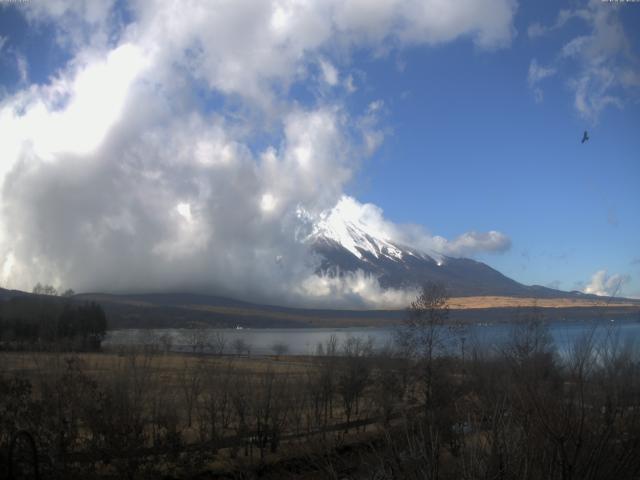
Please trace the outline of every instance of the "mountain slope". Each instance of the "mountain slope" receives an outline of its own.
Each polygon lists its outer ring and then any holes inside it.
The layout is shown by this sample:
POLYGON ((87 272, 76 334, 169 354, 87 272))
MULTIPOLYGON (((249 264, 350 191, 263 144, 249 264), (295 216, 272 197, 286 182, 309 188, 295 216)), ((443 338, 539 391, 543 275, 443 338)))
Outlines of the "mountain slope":
POLYGON ((317 273, 332 276, 360 270, 377 278, 381 287, 398 289, 413 288, 430 281, 444 284, 452 296, 465 296, 488 295, 550 298, 574 297, 576 294, 561 291, 539 286, 527 286, 513 280, 481 262, 466 258, 455 258, 434 253, 428 254, 392 241, 390 233, 383 228, 373 226, 340 210, 335 210, 315 225, 314 231, 309 239, 314 251, 323 259, 317 273))

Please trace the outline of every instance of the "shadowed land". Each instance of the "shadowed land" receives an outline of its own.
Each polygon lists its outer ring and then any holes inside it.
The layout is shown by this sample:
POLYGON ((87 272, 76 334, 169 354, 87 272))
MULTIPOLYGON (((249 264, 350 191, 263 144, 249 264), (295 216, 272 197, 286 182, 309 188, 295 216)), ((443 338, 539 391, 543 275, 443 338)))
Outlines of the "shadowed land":
MULTIPOLYGON (((217 297, 178 294, 166 295, 129 295, 125 296, 96 294, 77 295, 78 299, 96 301, 103 306, 110 320, 111 328, 143 328, 184 327, 193 324, 231 329, 238 324, 254 328, 301 327, 376 327, 396 325, 401 322, 406 310, 345 310, 292 308, 267 305, 260 305, 217 297)), ((534 309, 540 309, 547 320, 578 320, 603 318, 610 319, 640 319, 640 301, 615 298, 607 304, 608 299, 593 296, 562 298, 549 298, 541 299, 522 297, 477 296, 473 297, 455 297, 450 299, 451 320, 455 322, 513 322, 534 309)))

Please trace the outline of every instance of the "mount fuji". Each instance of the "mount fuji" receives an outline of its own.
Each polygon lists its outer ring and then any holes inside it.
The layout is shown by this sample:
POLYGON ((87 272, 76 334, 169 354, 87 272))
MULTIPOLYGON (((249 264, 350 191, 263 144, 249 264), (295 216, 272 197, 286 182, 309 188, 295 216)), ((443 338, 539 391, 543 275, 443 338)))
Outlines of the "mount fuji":
POLYGON ((340 276, 361 271, 378 279, 380 286, 385 289, 400 289, 415 288, 427 282, 435 282, 443 284, 451 296, 506 296, 550 298, 575 297, 577 293, 565 292, 541 286, 526 286, 504 275, 484 263, 468 258, 449 256, 408 246, 394 239, 401 237, 396 226, 383 220, 379 210, 372 206, 358 204, 348 200, 339 202, 337 206, 321 215, 307 240, 312 246, 313 251, 320 256, 321 261, 316 273, 320 275, 340 276))

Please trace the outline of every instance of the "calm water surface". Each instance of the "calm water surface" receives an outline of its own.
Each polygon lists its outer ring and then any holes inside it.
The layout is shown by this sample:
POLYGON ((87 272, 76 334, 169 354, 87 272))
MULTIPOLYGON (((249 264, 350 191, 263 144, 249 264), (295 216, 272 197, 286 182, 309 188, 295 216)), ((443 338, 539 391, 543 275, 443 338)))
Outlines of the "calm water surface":
MULTIPOLYGON (((272 347, 277 343, 286 344, 289 354, 305 355, 315 353, 318 343, 326 343, 334 335, 340 344, 352 336, 373 341, 374 347, 381 348, 393 341, 395 327, 373 328, 356 328, 305 328, 275 329, 205 329, 196 331, 188 329, 131 329, 110 331, 102 345, 106 347, 131 346, 155 344, 161 344, 168 341, 173 351, 190 351, 194 342, 194 334, 204 344, 214 344, 216 337, 223 336, 226 343, 225 352, 233 353, 233 342, 240 338, 250 347, 251 353, 260 355, 273 353, 272 347)), ((640 321, 606 321, 601 320, 548 323, 549 330, 560 353, 568 351, 575 341, 592 332, 599 339, 607 339, 624 344, 640 344, 640 321)), ((467 347, 474 345, 498 349, 509 337, 515 326, 510 324, 481 324, 468 326, 464 336, 467 347)), ((459 336, 454 340, 459 342, 459 336)))

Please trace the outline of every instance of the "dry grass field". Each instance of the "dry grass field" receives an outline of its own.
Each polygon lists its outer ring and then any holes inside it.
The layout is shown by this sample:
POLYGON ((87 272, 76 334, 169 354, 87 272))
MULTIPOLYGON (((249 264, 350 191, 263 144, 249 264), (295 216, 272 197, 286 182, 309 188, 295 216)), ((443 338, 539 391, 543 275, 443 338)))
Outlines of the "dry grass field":
MULTIPOLYGON (((5 472, 7 453, 17 431, 29 432, 37 446, 42 478, 101 479, 139 478, 190 479, 342 479, 346 478, 425 479, 527 478, 531 480, 593 478, 637 479, 640 472, 640 411, 637 407, 640 389, 640 370, 637 351, 610 341, 585 338, 572 349, 572 357, 562 362, 554 353, 548 330, 534 321, 516 331, 507 347, 499 352, 470 351, 466 357, 435 358, 428 352, 411 358, 395 353, 378 354, 356 339, 340 345, 325 344, 324 352, 312 357, 270 357, 218 356, 165 353, 158 349, 135 349, 100 353, 0 352, 0 479, 5 472)), ((29 478, 28 444, 22 444, 19 465, 29 478)))
MULTIPOLYGON (((300 356, 284 356, 277 360, 275 356, 258 356, 254 357, 238 356, 219 356, 195 355, 175 353, 152 355, 146 355, 139 353, 134 357, 139 360, 144 358, 145 367, 155 372, 161 372, 164 378, 168 380, 173 378, 183 369, 197 366, 207 369, 212 369, 224 367, 231 363, 240 371, 250 374, 260 374, 266 371, 272 371, 276 373, 301 374, 307 371, 312 365, 308 357, 300 356)), ((61 368, 66 368, 67 359, 74 358, 80 361, 86 374, 99 376, 125 368, 132 360, 132 353, 124 351, 120 353, 115 352, 99 353, 82 353, 20 352, 0 351, 1 372, 8 374, 19 374, 28 376, 37 375, 49 375, 56 372, 61 368)))
MULTIPOLYGON (((359 388, 343 402, 337 384, 342 377, 343 387, 348 389, 352 368, 344 361, 296 356, 266 357, 216 356, 151 352, 132 350, 102 353, 0 352, 0 393, 7 386, 8 397, 0 399, 0 412, 22 402, 27 404, 26 420, 16 419, 22 429, 34 433, 41 450, 57 453, 61 439, 65 438, 64 457, 76 463, 56 466, 83 475, 117 478, 134 468, 144 477, 144 468, 157 473, 164 470, 180 478, 196 474, 189 462, 197 462, 198 467, 226 478, 234 478, 235 472, 259 469, 272 471, 270 478, 280 478, 279 470, 302 459, 309 460, 320 452, 342 445, 361 442, 376 430, 378 411, 373 401, 373 389, 365 395, 359 388), (42 425, 39 415, 44 409, 48 420, 42 425), (110 460, 95 463, 92 456, 102 456, 110 460), (70 418, 74 426, 65 432, 70 418), (21 391, 26 381, 30 388, 21 391), (354 422, 350 429, 344 422, 354 422)), ((303 466, 313 479, 323 465, 303 466)), ((366 371, 357 371, 369 379, 374 367, 367 361, 366 371)), ((6 431, 0 431, 0 448, 5 440, 6 431)), ((365 364, 356 360, 359 370, 365 364)))
POLYGON ((454 297, 450 299, 449 306, 453 310, 462 309, 508 308, 527 307, 554 308, 591 307, 595 308, 600 307, 639 307, 638 302, 616 299, 610 302, 606 298, 600 299, 561 298, 551 299, 529 298, 494 296, 472 296, 468 297, 454 297))

